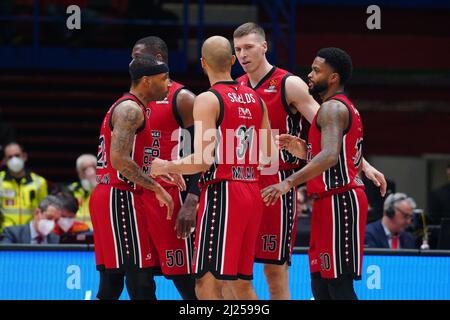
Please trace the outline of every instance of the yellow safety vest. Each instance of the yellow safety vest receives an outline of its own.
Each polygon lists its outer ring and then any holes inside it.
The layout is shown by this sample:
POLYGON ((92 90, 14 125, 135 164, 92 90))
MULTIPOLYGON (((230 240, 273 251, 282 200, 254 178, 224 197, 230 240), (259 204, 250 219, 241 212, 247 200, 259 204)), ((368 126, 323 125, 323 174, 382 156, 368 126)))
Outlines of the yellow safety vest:
POLYGON ((3 228, 8 226, 24 224, 29 222, 33 217, 35 209, 37 208, 41 200, 45 198, 48 194, 47 185, 47 181, 42 177, 32 172, 26 172, 25 176, 18 181, 7 171, 0 171, 0 209, 4 216, 3 228))
POLYGON ((76 220, 81 221, 87 224, 91 230, 93 230, 91 218, 89 208, 89 202, 92 191, 89 192, 82 188, 80 181, 70 184, 68 187, 73 193, 78 202, 79 208, 76 215, 76 220))

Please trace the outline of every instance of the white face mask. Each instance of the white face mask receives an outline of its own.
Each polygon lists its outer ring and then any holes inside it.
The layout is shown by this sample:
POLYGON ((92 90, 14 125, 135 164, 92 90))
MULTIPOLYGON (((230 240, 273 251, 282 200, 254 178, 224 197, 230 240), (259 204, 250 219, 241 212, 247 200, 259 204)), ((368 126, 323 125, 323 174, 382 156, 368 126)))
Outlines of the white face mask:
POLYGON ((22 158, 18 157, 13 157, 7 161, 7 166, 9 170, 15 173, 21 172, 24 167, 24 161, 22 158))
POLYGON ((84 171, 84 178, 80 179, 82 180, 80 181, 83 188, 84 189, 89 192, 96 187, 97 184, 96 179, 96 172, 95 167, 91 167, 93 166, 86 168, 84 171))
POLYGON ((44 219, 40 219, 37 224, 37 228, 40 234, 44 236, 46 236, 52 232, 55 226, 55 221, 53 220, 44 219))
POLYGON ((75 220, 75 218, 72 218, 62 217, 58 219, 58 224, 64 232, 68 232, 73 225, 75 220))
POLYGON ((89 192, 95 187, 95 183, 94 185, 90 180, 86 179, 81 179, 80 181, 83 189, 89 192))

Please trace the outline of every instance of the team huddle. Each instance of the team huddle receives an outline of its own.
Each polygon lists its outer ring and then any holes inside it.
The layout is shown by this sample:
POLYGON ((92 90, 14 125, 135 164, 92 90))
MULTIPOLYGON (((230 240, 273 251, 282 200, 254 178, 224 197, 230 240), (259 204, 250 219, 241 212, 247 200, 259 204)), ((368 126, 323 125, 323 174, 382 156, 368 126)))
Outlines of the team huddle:
POLYGON ((254 262, 262 263, 271 299, 290 299, 289 284, 289 271, 297 227, 296 186, 306 183, 308 194, 314 198, 309 255, 312 293, 315 299, 356 299, 352 280, 360 279, 363 254, 364 233, 368 206, 362 183, 358 175, 361 170, 384 194, 386 187, 385 177, 362 157, 363 129, 360 115, 343 91, 352 71, 351 57, 339 48, 326 48, 319 50, 313 62, 308 85, 301 78, 270 64, 266 57, 267 46, 264 30, 255 23, 245 23, 237 28, 233 33, 234 57, 232 45, 225 37, 212 36, 203 43, 201 65, 211 84, 210 89, 196 96, 183 85, 169 79, 167 44, 157 36, 140 39, 133 48, 129 68, 132 88, 111 106, 101 126, 97 163, 97 186, 91 197, 90 206, 94 232, 96 264, 101 276, 97 299, 118 299, 125 284, 131 299, 156 299, 154 275, 162 275, 172 280, 183 299, 258 299, 252 284, 254 262), (241 78, 232 79, 231 68, 237 58, 245 73, 241 78))

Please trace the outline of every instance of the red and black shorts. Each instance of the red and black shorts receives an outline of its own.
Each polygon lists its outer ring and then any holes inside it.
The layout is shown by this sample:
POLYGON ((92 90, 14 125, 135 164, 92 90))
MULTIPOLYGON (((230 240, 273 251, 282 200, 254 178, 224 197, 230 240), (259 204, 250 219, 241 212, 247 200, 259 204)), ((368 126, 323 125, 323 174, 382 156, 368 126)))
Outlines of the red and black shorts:
POLYGON ((157 253, 149 240, 149 236, 147 230, 145 216, 146 212, 139 194, 134 192, 115 188, 108 185, 99 184, 94 190, 90 198, 90 212, 93 225, 96 263, 98 270, 117 271, 121 272, 129 270, 137 270, 149 268, 159 269, 157 253))
POLYGON ((186 239, 177 238, 177 233, 175 227, 177 217, 182 205, 181 193, 177 187, 165 187, 165 189, 171 196, 174 202, 174 210, 171 220, 166 220, 167 212, 167 206, 161 207, 157 198, 154 192, 148 190, 144 190, 143 195, 143 202, 146 209, 147 228, 152 246, 156 247, 157 256, 163 275, 168 278, 184 275, 191 274, 193 249, 194 245, 194 234, 186 239))
POLYGON ((253 277, 253 269, 255 249, 255 245, 260 223, 263 203, 258 183, 252 182, 221 181, 207 186, 202 191, 200 199, 197 222, 193 269, 196 277, 202 277, 205 273, 210 272, 218 279, 225 280, 245 279, 250 281, 253 277))
POLYGON ((320 272, 321 278, 334 279, 342 275, 351 275, 355 279, 360 279, 363 256, 363 248, 368 206, 366 195, 363 188, 356 188, 344 192, 330 195, 314 200, 312 211, 311 224, 311 234, 310 247, 308 252, 310 268, 311 273, 320 272))
MULTIPOLYGON (((293 188, 284 195, 273 205, 263 206, 263 214, 256 246, 256 252, 255 261, 257 262, 281 265, 285 263, 291 264, 291 258, 295 241, 297 222, 297 215, 296 188, 293 188)), ((260 188, 262 189, 270 185, 278 183, 285 179, 295 172, 294 170, 281 171, 274 175, 261 175, 259 181, 260 188)))

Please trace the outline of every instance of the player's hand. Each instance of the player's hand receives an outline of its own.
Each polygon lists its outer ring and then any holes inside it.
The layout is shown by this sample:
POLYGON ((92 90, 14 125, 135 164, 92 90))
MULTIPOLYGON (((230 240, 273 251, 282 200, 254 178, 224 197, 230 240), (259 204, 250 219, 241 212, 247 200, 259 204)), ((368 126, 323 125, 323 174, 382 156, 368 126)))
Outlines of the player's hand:
POLYGON ((285 180, 281 182, 280 183, 271 185, 261 190, 261 194, 264 202, 266 206, 270 205, 274 205, 277 202, 278 198, 287 193, 292 187, 289 182, 285 180))
POLYGON ((305 141, 305 140, 295 136, 287 134, 283 134, 281 135, 276 135, 275 138, 275 142, 277 146, 281 149, 287 150, 290 153, 296 157, 302 159, 306 159, 307 155, 307 145, 305 141))
POLYGON ((163 174, 165 175, 157 176, 167 183, 175 185, 182 191, 185 191, 186 189, 186 184, 184 179, 182 175, 178 174, 163 174))
POLYGON ((152 177, 161 176, 167 176, 168 174, 168 162, 170 161, 159 159, 161 158, 154 158, 151 163, 151 167, 150 174, 152 177))
POLYGON ((155 192, 156 197, 158 200, 161 207, 166 206, 167 206, 167 214, 166 219, 170 221, 173 214, 174 204, 173 200, 171 196, 164 188, 160 186, 155 192))
POLYGON ((384 174, 379 171, 372 166, 367 161, 363 160, 363 163, 362 170, 368 179, 372 181, 376 186, 380 188, 380 193, 383 198, 386 195, 387 183, 385 179, 384 174))
POLYGON ((189 237, 191 233, 195 231, 196 223, 197 211, 197 207, 199 199, 197 195, 189 193, 186 198, 178 214, 175 226, 175 229, 177 233, 177 237, 185 239, 185 238, 189 237))

